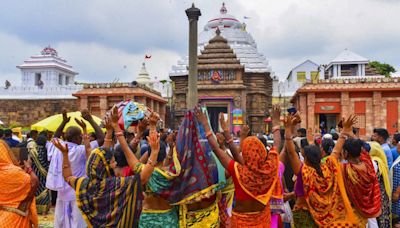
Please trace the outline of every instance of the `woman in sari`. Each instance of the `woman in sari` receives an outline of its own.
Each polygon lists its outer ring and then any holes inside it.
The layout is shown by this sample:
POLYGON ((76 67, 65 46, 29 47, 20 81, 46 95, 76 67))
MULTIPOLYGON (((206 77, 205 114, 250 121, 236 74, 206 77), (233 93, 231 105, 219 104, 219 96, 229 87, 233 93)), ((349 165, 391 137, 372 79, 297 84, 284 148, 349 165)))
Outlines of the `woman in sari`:
POLYGON ((343 157, 348 161, 342 164, 343 175, 347 193, 352 204, 358 214, 365 218, 369 219, 371 226, 376 223, 375 218, 379 216, 382 212, 381 207, 381 194, 379 184, 370 155, 362 149, 363 141, 351 138, 347 139, 343 147, 343 157))
POLYGON ((87 177, 81 177, 79 178, 72 176, 68 155, 68 145, 63 145, 57 140, 53 141, 54 145, 63 153, 63 175, 67 183, 76 190, 77 204, 82 213, 85 220, 89 226, 98 227, 137 227, 140 213, 142 207, 141 202, 141 183, 147 183, 155 165, 152 161, 156 160, 159 148, 159 137, 156 131, 151 132, 148 138, 153 152, 147 164, 141 169, 141 164, 130 149, 118 124, 118 110, 114 106, 112 110, 104 119, 107 130, 104 146, 93 150, 89 156, 86 168, 87 177), (134 176, 122 177, 115 177, 113 170, 116 165, 112 150, 112 138, 113 130, 123 150, 129 166, 132 170, 136 171, 134 176))
MULTIPOLYGON (((179 162, 177 159, 176 151, 174 149, 174 142, 169 138, 168 141, 171 149, 167 155, 165 142, 160 141, 160 147, 155 167, 153 172, 149 180, 145 186, 144 193, 143 209, 140 217, 139 226, 144 228, 148 227, 153 228, 178 228, 179 224, 178 211, 176 206, 171 206, 167 200, 163 198, 162 191, 168 191, 171 186, 171 180, 178 176, 180 172, 179 162), (172 159, 177 171, 176 173, 169 172, 168 167, 172 159)), ((155 115, 151 115, 149 120, 150 126, 150 132, 156 131, 156 125, 159 117, 155 115)), ((147 152, 144 153, 140 160, 140 161, 144 163, 148 161, 153 152, 151 147, 147 152)))
MULTIPOLYGON (((232 176, 235 188, 236 203, 233 209, 231 221, 231 227, 269 227, 271 218, 269 201, 273 190, 278 180, 278 168, 279 164, 277 151, 273 150, 267 153, 266 148, 258 138, 253 136, 248 137, 241 142, 242 148, 242 156, 236 151, 231 150, 235 160, 219 148, 218 144, 214 138, 206 117, 202 111, 196 108, 195 115, 199 121, 204 127, 208 141, 212 149, 222 164, 232 176)), ((227 138, 228 145, 234 140, 231 138, 227 138)), ((221 126, 224 130, 228 130, 226 126, 221 126)))
POLYGON ((50 206, 50 190, 46 188, 46 179, 49 166, 49 162, 47 158, 47 150, 46 148, 47 136, 40 134, 36 140, 37 146, 30 148, 29 153, 31 158, 33 162, 32 164, 32 168, 39 180, 39 186, 35 194, 36 198, 36 202, 37 212, 40 214, 47 214, 50 206))
POLYGON ((38 179, 32 169, 29 161, 24 162, 25 165, 24 170, 20 168, 12 152, 5 141, 0 140, 0 198, 0 227, 14 227, 23 228, 38 227, 38 220, 35 201, 35 193, 38 186, 38 179))
POLYGON ((380 144, 376 142, 369 142, 370 150, 369 154, 375 167, 376 173, 378 180, 381 198, 381 210, 382 212, 380 216, 376 218, 378 223, 379 227, 391 227, 391 208, 390 210, 392 193, 390 182, 389 171, 388 169, 386 156, 380 144))
MULTIPOLYGON (((284 121, 286 137, 285 135, 286 146, 293 170, 297 173, 301 173, 300 177, 303 184, 303 191, 307 205, 315 223, 321 227, 365 227, 367 220, 363 218, 355 213, 347 196, 339 160, 340 154, 346 137, 342 134, 333 150, 331 155, 327 158, 325 163, 321 164, 321 153, 318 146, 314 145, 304 146, 305 161, 302 165, 295 151, 295 147, 292 139, 293 129, 301 120, 299 114, 286 116, 284 121)), ((356 116, 352 115, 343 122, 343 130, 344 134, 349 134, 352 130, 352 126, 357 120, 356 116)))

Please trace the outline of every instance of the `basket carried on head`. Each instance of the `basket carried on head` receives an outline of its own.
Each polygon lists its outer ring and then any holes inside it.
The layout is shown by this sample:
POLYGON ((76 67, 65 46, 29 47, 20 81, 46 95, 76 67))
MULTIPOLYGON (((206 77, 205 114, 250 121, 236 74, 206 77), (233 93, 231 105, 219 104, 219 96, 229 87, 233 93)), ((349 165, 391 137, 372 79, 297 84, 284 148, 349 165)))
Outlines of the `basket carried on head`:
POLYGON ((115 106, 118 108, 119 119, 118 123, 121 129, 127 130, 130 126, 137 126, 138 122, 147 116, 149 116, 151 112, 151 109, 143 104, 134 101, 128 100, 126 101, 122 101, 115 106))

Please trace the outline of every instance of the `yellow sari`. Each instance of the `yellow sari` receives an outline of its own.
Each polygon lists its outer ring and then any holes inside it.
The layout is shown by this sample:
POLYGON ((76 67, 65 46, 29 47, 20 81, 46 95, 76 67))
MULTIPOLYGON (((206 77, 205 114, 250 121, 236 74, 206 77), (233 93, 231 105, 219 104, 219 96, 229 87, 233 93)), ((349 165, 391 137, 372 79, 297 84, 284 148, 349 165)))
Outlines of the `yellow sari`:
POLYGON ((18 163, 7 144, 2 140, 0 140, 0 194, 0 227, 14 227, 23 228, 38 227, 38 219, 36 209, 34 194, 31 194, 31 177, 19 167, 17 165, 18 163))
POLYGON ((306 200, 309 206, 309 210, 312 215, 315 222, 321 227, 365 227, 367 221, 354 211, 347 195, 341 170, 339 160, 332 155, 328 157, 325 164, 321 164, 321 169, 324 176, 320 176, 315 169, 304 164, 302 170, 304 189, 306 196, 306 200))

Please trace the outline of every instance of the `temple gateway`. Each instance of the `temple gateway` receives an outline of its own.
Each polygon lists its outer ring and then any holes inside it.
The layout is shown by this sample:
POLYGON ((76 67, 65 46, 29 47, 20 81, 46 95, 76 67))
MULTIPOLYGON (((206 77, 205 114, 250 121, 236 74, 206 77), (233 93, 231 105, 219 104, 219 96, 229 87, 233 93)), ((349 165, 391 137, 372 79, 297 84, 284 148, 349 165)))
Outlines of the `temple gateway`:
MULTIPOLYGON (((226 114, 230 120, 232 133, 240 130, 241 125, 248 124, 253 132, 264 132, 268 123, 264 121, 269 115, 272 99, 272 72, 264 56, 258 53, 256 44, 254 40, 246 30, 246 25, 240 22, 233 16, 228 14, 224 3, 219 15, 208 22, 199 36, 198 50, 201 52, 198 56, 198 89, 199 103, 207 108, 211 124, 214 131, 218 131, 218 114, 221 112, 226 114)), ((175 86, 173 93, 173 106, 171 111, 175 116, 174 128, 180 123, 186 109, 186 100, 188 84, 188 57, 178 62, 178 66, 173 66, 170 77, 175 86)))

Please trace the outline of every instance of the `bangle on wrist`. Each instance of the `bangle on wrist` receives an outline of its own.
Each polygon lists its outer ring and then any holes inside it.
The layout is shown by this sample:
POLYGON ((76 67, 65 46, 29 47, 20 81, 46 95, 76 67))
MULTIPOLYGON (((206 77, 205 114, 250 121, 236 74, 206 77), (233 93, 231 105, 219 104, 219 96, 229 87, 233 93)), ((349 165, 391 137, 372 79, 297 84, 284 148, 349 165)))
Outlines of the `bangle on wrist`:
POLYGON ((213 133, 212 132, 210 129, 206 134, 206 138, 210 137, 213 133))
POLYGON ((147 164, 152 165, 150 166, 155 167, 155 165, 153 161, 149 158, 148 159, 147 164))
POLYGON ((285 136, 285 140, 293 140, 293 138, 291 137, 285 136))
POLYGON ((233 142, 233 138, 231 137, 230 139, 225 142, 228 144, 229 144, 233 142))
POLYGON ((118 136, 116 137, 120 136, 124 136, 123 132, 121 131, 117 131, 119 132, 115 132, 115 136, 118 136))
POLYGON ((110 138, 105 138, 104 141, 107 142, 112 142, 112 139, 110 138))

